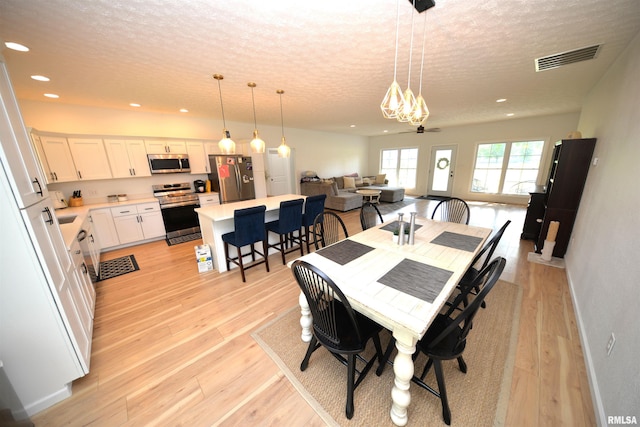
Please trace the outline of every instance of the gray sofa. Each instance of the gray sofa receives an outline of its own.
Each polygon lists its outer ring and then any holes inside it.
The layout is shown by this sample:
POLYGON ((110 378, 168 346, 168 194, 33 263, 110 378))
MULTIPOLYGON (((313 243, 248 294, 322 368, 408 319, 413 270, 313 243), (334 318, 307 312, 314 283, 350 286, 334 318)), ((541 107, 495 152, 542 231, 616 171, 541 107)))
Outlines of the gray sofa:
POLYGON ((338 190, 334 183, 318 182, 304 182, 300 184, 300 191, 302 195, 311 196, 321 194, 326 194, 325 208, 342 211, 347 211, 361 207, 363 202, 363 196, 350 191, 338 190))
POLYGON ((340 180, 334 178, 335 182, 302 182, 300 185, 300 191, 302 195, 309 196, 320 194, 326 194, 327 196, 325 203, 325 208, 342 211, 347 211, 361 207, 363 202, 363 196, 356 193, 357 190, 362 189, 381 190, 379 201, 384 202, 393 203, 404 199, 405 192, 404 188, 390 187, 385 184, 363 185, 353 188, 340 188, 340 180))

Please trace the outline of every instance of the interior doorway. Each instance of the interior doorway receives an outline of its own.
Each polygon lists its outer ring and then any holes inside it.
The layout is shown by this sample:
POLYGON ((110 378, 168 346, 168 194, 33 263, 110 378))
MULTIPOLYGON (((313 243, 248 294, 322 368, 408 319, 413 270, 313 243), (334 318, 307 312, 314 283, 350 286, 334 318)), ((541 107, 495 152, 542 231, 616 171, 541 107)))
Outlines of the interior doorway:
POLYGON ((432 147, 431 152, 428 187, 427 196, 446 197, 451 197, 455 170, 455 163, 457 146, 452 145, 446 146, 436 146, 432 147))
POLYGON ((267 148, 267 156, 268 168, 267 173, 268 195, 271 196, 275 196, 294 193, 292 185, 292 178, 294 151, 292 148, 290 157, 286 158, 279 157, 277 148, 267 148))

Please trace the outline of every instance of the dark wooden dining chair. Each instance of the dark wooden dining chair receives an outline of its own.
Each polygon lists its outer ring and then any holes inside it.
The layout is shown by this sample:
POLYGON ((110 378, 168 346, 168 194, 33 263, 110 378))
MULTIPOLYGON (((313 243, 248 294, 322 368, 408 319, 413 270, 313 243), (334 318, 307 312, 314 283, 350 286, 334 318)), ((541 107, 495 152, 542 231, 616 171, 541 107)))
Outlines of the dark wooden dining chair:
MULTIPOLYGON (((451 422, 451 412, 449 406, 442 364, 443 360, 457 360, 460 371, 466 373, 468 368, 462 356, 466 347, 468 335, 472 328, 474 318, 481 304, 499 279, 507 261, 501 256, 492 261, 480 272, 473 284, 485 282, 480 292, 468 305, 464 306, 464 301, 468 296, 463 293, 459 294, 454 303, 446 312, 438 314, 422 338, 416 345, 417 351, 414 357, 414 362, 419 352, 424 353, 428 359, 420 377, 414 375, 411 381, 415 383, 441 399, 443 419, 448 426, 451 422), (424 382, 424 378, 433 365, 438 386, 438 392, 424 382), (451 317, 455 312, 455 316, 451 317)), ((377 375, 381 375, 392 351, 395 346, 395 339, 392 338, 383 358, 383 362, 376 371, 377 375)), ((463 393, 464 389, 456 392, 463 393)))
POLYGON ((339 215, 329 211, 325 211, 317 216, 314 221, 313 229, 315 234, 317 237, 314 242, 315 248, 317 250, 321 248, 337 242, 343 239, 349 237, 346 226, 339 215))
POLYGON ((465 224, 469 225, 470 211, 468 204, 464 200, 457 198, 450 198, 441 201, 437 204, 432 214, 432 219, 449 222, 453 222, 465 224))
POLYGON ((276 248, 281 254, 283 265, 286 264, 285 254, 298 250, 300 250, 301 256, 304 255, 302 239, 302 214, 304 198, 280 202, 278 220, 268 222, 265 226, 268 232, 272 232, 278 235, 279 239, 277 243, 268 244, 269 248, 276 248))
MULTIPOLYGON (((510 220, 507 220, 503 226, 490 238, 480 252, 475 257, 471 264, 458 284, 458 288, 463 292, 470 286, 472 288, 468 290, 469 295, 477 295, 483 283, 475 283, 475 286, 472 285, 479 274, 486 267, 493 256, 494 252, 500 241, 506 229, 511 222, 510 220)), ((483 300, 481 307, 485 308, 487 304, 483 300)))
POLYGON ((243 209, 234 210, 234 231, 222 235, 221 237, 224 244, 224 250, 227 270, 229 270, 230 262, 238 265, 241 273, 242 281, 246 283, 245 270, 254 266, 265 263, 267 272, 269 272, 267 234, 265 228, 265 216, 266 206, 262 205, 254 207, 243 209), (236 247, 237 256, 233 257, 229 255, 229 245, 236 247), (252 258, 251 264, 244 264, 243 257, 250 254, 252 258), (250 245, 251 249, 250 253, 242 255, 242 248, 250 245), (262 253, 255 249, 255 243, 262 242, 262 253), (256 261, 256 254, 260 255, 263 259, 256 261))
POLYGON ((382 216, 379 210, 376 205, 369 202, 364 202, 361 209, 360 214, 360 220, 363 231, 369 228, 373 227, 379 223, 383 223, 384 221, 382 216))
POLYGON ((365 377, 375 362, 382 363, 383 357, 379 334, 383 327, 353 309, 342 292, 330 278, 316 267, 298 259, 292 266, 293 273, 309 305, 312 317, 313 334, 306 353, 300 367, 301 371, 305 371, 308 366, 312 354, 321 346, 325 348, 338 360, 347 367, 347 397, 345 411, 347 419, 352 419, 354 412, 353 394, 355 390, 365 377), (376 354, 367 360, 361 356, 370 340, 374 343, 376 354), (365 366, 358 370, 358 361, 365 366))
POLYGON ((303 217, 302 215, 303 236, 303 240, 306 244, 307 252, 310 252, 311 239, 313 239, 314 244, 317 237, 313 226, 315 218, 324 211, 324 207, 326 198, 326 194, 318 194, 320 195, 309 196, 305 199, 303 217))

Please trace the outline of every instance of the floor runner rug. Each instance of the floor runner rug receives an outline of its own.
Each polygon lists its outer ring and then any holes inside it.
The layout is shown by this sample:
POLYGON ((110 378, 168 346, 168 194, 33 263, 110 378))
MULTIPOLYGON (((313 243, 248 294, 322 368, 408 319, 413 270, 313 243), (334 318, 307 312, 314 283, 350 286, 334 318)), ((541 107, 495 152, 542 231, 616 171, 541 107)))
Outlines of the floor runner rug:
POLYGON ((188 242, 200 239, 202 238, 200 231, 196 233, 194 233, 182 236, 166 239, 168 245, 171 246, 177 244, 188 242))
MULTIPOLYGON (((479 311, 470 334, 464 356, 469 371, 465 374, 459 371, 456 360, 444 363, 445 378, 452 415, 452 426, 481 426, 504 425, 511 384, 515 354, 522 292, 520 286, 500 280, 486 299, 487 308, 479 311)), ((355 411, 352 419, 348 420, 345 415, 346 389, 346 368, 321 347, 312 355, 307 370, 300 372, 300 365, 308 345, 300 340, 300 307, 295 307, 253 334, 254 338, 276 363, 298 391, 329 426, 393 426, 389 415, 394 374, 392 367, 387 366, 381 377, 376 376, 374 367, 354 393, 355 411)), ((440 399, 412 383, 411 388, 411 403, 408 409, 408 426, 443 425, 440 399)), ((425 362, 424 356, 420 356, 415 363, 416 372, 421 372, 425 362)), ((438 389, 432 369, 426 377, 426 382, 438 389)), ((385 349, 390 335, 384 330, 381 337, 385 349)), ((373 345, 370 341, 367 352, 374 353, 373 345)))
POLYGON ((100 267, 98 281, 102 281, 138 270, 140 269, 135 259, 134 255, 129 255, 118 258, 101 262, 100 267))

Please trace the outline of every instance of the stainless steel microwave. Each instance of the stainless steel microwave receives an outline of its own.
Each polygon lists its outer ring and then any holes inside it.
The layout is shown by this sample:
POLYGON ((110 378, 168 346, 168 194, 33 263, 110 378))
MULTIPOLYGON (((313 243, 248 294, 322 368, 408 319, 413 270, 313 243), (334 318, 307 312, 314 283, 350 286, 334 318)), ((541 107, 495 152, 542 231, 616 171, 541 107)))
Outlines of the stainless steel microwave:
POLYGON ((189 173, 190 171, 189 159, 187 154, 149 154, 148 158, 151 174, 172 173, 189 173))

